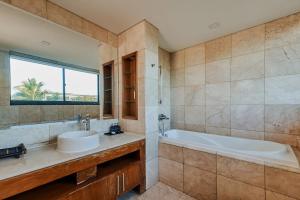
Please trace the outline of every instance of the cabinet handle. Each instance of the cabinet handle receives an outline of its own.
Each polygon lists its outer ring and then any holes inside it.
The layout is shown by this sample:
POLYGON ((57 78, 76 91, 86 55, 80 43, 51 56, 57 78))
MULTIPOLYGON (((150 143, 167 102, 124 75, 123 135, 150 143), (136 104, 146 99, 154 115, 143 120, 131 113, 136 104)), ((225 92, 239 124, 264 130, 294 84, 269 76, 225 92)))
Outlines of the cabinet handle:
POLYGON ((133 94, 134 97, 133 98, 135 101, 136 97, 136 91, 134 89, 133 94))
POLYGON ((123 193, 125 190, 125 176, 123 172, 122 176, 123 186, 123 193))
POLYGON ((120 182, 119 184, 120 179, 118 175, 117 178, 117 194, 118 196, 120 191, 119 190, 120 184, 119 186, 120 182))

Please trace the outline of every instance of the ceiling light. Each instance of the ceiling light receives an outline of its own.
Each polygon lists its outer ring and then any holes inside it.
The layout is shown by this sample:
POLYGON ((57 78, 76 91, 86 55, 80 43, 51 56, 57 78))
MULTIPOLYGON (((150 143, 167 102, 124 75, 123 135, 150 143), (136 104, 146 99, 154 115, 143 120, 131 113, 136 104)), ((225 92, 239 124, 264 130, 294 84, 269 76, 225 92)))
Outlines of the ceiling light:
POLYGON ((211 24, 207 27, 212 30, 217 29, 220 27, 220 23, 218 22, 216 22, 211 24))
POLYGON ((50 46, 52 44, 50 42, 46 41, 42 41, 39 43, 43 46, 50 46))

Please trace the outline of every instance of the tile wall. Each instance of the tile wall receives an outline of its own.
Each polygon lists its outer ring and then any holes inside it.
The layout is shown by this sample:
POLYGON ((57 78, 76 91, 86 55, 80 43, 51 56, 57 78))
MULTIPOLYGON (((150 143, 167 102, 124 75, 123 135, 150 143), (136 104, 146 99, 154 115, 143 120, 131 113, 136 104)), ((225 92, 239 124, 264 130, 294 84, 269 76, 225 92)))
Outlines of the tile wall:
MULTIPOLYGON (((77 122, 78 121, 68 121, 66 122, 60 122, 39 124, 29 125, 24 125, 11 127, 7 129, 0 130, 0 148, 6 148, 19 145, 20 143, 24 143, 25 147, 30 149, 31 148, 40 147, 38 146, 56 143, 57 136, 65 132, 72 131, 81 130, 77 122)), ((99 133, 103 133, 108 132, 110 127, 112 123, 118 122, 118 119, 105 120, 101 120, 91 119, 91 130, 96 131, 99 133)))
POLYGON ((270 140, 297 146, 297 139, 300 135, 300 14, 298 13, 280 19, 210 41, 173 53, 171 57, 171 127, 175 128, 255 139, 270 140))
POLYGON ((189 149, 167 144, 160 143, 159 148, 159 180, 164 183, 198 200, 231 200, 235 199, 256 200, 300 200, 300 172, 294 172, 262 165, 209 153, 189 149))

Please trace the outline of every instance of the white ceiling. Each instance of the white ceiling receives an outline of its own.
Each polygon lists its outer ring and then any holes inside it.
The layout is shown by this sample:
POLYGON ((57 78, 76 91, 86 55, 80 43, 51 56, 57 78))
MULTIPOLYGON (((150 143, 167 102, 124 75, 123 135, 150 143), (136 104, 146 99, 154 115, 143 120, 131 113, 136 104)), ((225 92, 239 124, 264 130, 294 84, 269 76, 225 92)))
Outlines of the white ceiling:
POLYGON ((96 40, 65 28, 41 18, 30 14, 0 2, 0 27, 6 27, 4 28, 0 28, 0 50, 11 50, 33 55, 68 63, 78 65, 89 68, 98 69, 99 67, 99 42, 96 40), (43 41, 49 44, 50 45, 43 45, 43 41))
POLYGON ((201 42, 210 40, 217 37, 231 33, 263 23, 300 11, 300 0, 87 0, 50 0, 79 15, 86 18, 107 29, 115 33, 119 33, 141 20, 146 19, 160 29, 160 46, 170 51, 178 50, 201 42), (208 26, 217 22, 220 24, 219 28, 210 30, 208 26))

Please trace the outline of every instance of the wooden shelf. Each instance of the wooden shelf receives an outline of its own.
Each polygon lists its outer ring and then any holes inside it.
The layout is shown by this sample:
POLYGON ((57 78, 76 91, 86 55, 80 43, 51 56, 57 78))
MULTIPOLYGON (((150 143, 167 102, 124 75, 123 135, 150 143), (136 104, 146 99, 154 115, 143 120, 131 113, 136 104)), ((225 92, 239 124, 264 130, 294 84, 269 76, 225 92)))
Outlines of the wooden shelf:
POLYGON ((103 115, 113 115, 113 72, 114 62, 112 61, 103 65, 104 82, 103 84, 104 92, 103 115))
POLYGON ((122 63, 123 69, 122 67, 123 75, 123 95, 122 102, 123 100, 122 108, 123 118, 130 119, 134 119, 134 120, 138 119, 138 103, 137 98, 138 96, 136 88, 137 88, 137 52, 133 53, 122 57, 122 63))

